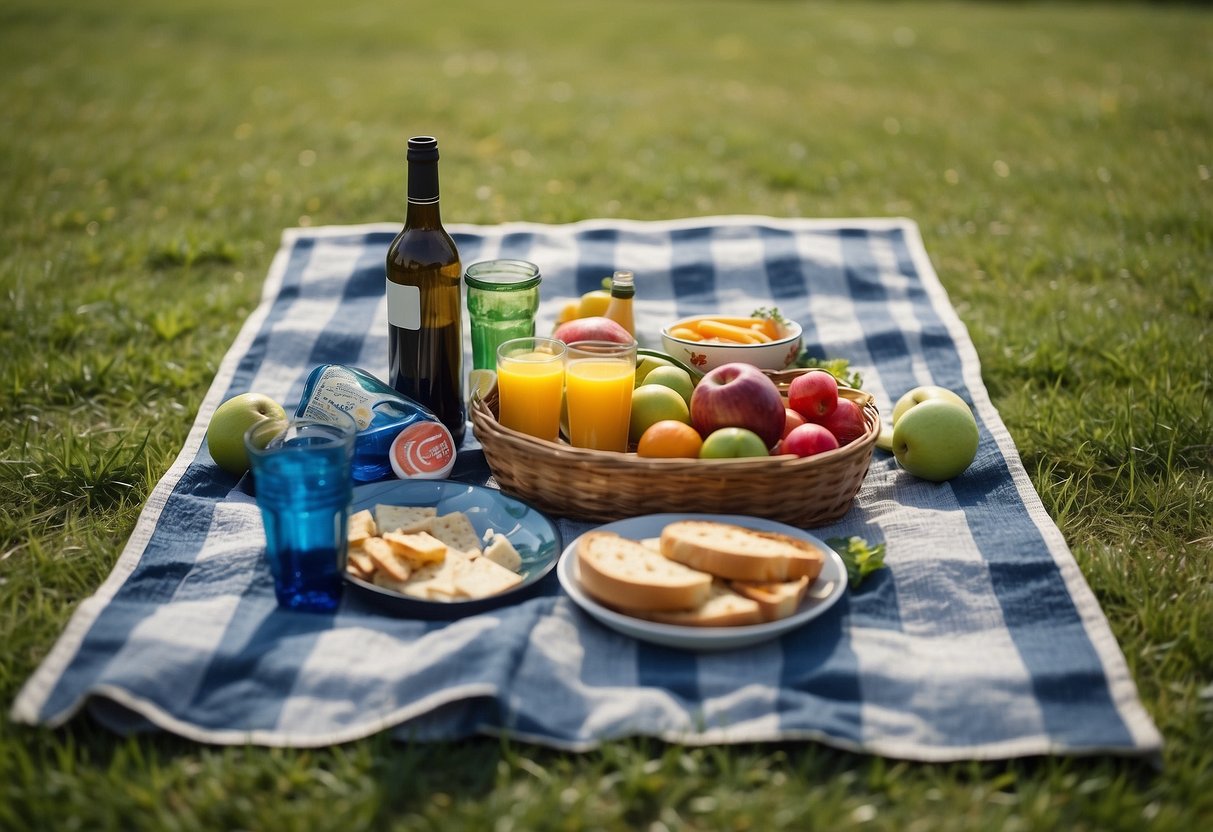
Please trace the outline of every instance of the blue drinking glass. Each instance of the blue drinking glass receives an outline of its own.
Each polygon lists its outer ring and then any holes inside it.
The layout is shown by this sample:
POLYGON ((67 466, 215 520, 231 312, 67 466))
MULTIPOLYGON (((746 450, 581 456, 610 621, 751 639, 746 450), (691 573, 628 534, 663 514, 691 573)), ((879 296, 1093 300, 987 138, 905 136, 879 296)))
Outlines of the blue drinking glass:
POLYGON ((266 536, 266 550, 279 605, 293 610, 330 611, 339 605, 346 565, 348 516, 352 495, 351 465, 357 426, 349 415, 342 414, 345 420, 339 423, 303 418, 290 419, 287 423, 261 423, 250 428, 244 438, 266 536))

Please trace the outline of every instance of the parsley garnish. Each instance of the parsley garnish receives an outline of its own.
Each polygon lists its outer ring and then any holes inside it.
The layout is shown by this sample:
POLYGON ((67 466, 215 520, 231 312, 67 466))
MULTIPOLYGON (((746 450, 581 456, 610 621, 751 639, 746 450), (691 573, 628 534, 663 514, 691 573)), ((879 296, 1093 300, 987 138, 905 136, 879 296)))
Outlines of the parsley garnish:
POLYGON ((856 589, 869 574, 884 567, 885 542, 872 547, 864 538, 857 536, 846 538, 838 537, 826 539, 827 544, 837 551, 846 565, 849 585, 852 590, 856 589))

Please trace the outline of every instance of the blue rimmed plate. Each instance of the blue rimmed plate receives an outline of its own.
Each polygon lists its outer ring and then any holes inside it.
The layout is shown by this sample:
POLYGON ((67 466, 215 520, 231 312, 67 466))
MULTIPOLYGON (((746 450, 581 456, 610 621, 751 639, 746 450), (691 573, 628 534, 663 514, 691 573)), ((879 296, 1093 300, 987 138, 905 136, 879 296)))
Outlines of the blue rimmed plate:
POLYGON ((625 519, 601 526, 596 530, 611 532, 635 540, 658 537, 665 525, 678 520, 707 520, 734 524, 758 530, 775 531, 810 542, 827 555, 822 570, 796 611, 785 619, 759 624, 729 627, 694 627, 647 621, 615 611, 597 602, 582 589, 577 572, 576 539, 567 547, 557 570, 558 580, 575 604, 600 623, 622 634, 647 642, 696 651, 713 651, 733 649, 753 645, 779 637, 804 625, 822 615, 840 599, 847 589, 847 572, 841 557, 829 546, 804 530, 774 521, 750 516, 698 514, 656 514, 625 519))
POLYGON ((346 573, 345 580, 358 596, 395 615, 427 619, 454 619, 518 602, 533 594, 541 580, 554 568, 562 550, 562 540, 558 528, 547 516, 523 502, 490 488, 445 480, 391 480, 356 487, 353 492, 352 511, 373 510, 376 504, 435 507, 439 515, 463 512, 481 536, 489 527, 506 536, 522 558, 522 584, 504 593, 483 598, 448 602, 428 601, 406 596, 346 573))

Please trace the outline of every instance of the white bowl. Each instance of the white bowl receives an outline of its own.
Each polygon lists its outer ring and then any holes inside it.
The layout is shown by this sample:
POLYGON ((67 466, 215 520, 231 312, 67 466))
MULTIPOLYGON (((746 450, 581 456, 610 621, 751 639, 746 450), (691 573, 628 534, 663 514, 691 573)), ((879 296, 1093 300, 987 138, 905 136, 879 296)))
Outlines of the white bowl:
POLYGON ((662 328, 661 335, 664 351, 702 372, 706 372, 727 363, 740 362, 751 364, 762 369, 781 370, 792 364, 800 354, 802 347, 802 326, 794 321, 784 321, 784 336, 768 343, 754 344, 740 344, 717 342, 697 342, 671 336, 670 331, 693 320, 702 319, 711 315, 697 315, 676 321, 662 328))

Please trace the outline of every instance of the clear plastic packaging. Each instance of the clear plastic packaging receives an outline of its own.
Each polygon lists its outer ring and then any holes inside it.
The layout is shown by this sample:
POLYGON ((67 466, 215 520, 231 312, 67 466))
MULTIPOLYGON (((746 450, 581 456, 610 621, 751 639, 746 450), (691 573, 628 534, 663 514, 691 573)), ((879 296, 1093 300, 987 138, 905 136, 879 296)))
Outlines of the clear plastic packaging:
POLYGON ((329 364, 317 366, 309 375, 295 416, 321 420, 332 419, 335 411, 351 415, 358 428, 351 474, 357 482, 373 482, 393 475, 402 478, 441 479, 448 475, 456 459, 456 444, 450 432, 433 413, 416 402, 400 394, 365 370, 344 365, 329 364))

